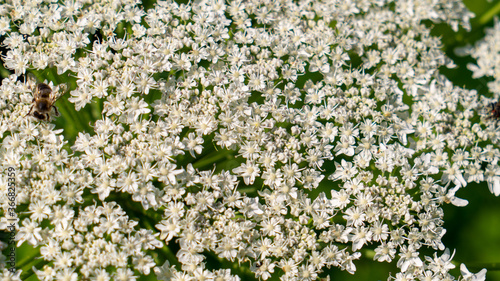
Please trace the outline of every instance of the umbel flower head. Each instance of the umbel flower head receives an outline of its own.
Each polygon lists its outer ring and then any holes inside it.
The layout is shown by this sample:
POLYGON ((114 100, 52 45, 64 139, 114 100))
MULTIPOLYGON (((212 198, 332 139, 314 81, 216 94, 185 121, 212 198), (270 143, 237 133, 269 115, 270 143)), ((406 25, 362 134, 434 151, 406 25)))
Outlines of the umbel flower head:
MULTIPOLYGON (((185 5, 172 1, 159 1, 147 8, 138 1, 18 1, 11 0, 0 6, 0 31, 6 51, 1 61, 13 73, 2 81, 0 95, 3 171, 12 166, 16 171, 17 247, 31 245, 40 262, 15 274, 4 268, 2 278, 26 279, 33 273, 41 280, 134 280, 143 275, 155 275, 158 280, 240 280, 250 272, 259 279, 316 280, 335 268, 354 274, 363 250, 373 250, 376 262, 397 262, 396 280, 424 279, 455 280, 450 274, 452 256, 443 243, 443 203, 463 206, 467 202, 454 194, 471 182, 500 183, 498 132, 492 120, 478 110, 484 107, 476 92, 457 88, 437 72, 439 67, 451 63, 440 50, 440 42, 421 21, 446 22, 456 31, 459 25, 468 28, 469 13, 459 1, 195 1, 185 5), (26 115, 32 105, 34 82, 24 78, 31 72, 62 96, 57 86, 66 82, 71 90, 58 102, 61 115, 51 124, 26 115), (245 269, 216 267, 223 261, 242 265, 245 269), (421 249, 436 251, 431 257, 421 253, 421 249)), ((465 280, 482 280, 485 273, 474 275, 463 266, 465 280)), ((0 227, 6 230, 8 205, 4 203, 0 227)), ((7 174, 2 174, 0 188, 7 190, 7 174)))

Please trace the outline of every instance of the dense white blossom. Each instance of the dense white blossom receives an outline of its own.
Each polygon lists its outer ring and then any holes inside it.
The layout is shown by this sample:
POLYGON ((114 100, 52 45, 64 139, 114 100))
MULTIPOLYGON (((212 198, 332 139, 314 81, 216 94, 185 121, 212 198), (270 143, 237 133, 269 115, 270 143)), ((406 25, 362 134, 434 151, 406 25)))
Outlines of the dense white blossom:
MULTIPOLYGON (((364 249, 374 249, 374 260, 385 263, 395 260, 401 272, 393 273, 396 280, 451 280, 452 257, 441 241, 444 234, 442 204, 466 205, 466 201, 455 196, 456 191, 472 182, 487 182, 495 195, 500 194, 499 144, 500 134, 494 121, 483 112, 489 101, 480 99, 476 92, 456 87, 439 73, 439 67, 452 64, 440 49, 440 39, 431 35, 423 21, 444 22, 456 30, 461 26, 469 29, 470 14, 458 0, 399 1, 238 1, 204 0, 181 4, 171 1, 159 1, 147 9, 137 0, 105 1, 68 0, 58 1, 7 0, 0 8, 0 32, 6 52, 1 61, 12 73, 0 85, 1 165, 17 170, 19 223, 17 243, 40 247, 41 263, 32 269, 40 280, 135 280, 141 275, 155 274, 158 280, 240 280, 239 273, 229 269, 210 270, 207 264, 216 257, 246 266, 263 281, 277 275, 283 280, 314 280, 325 276, 326 269, 335 267, 353 274, 364 249), (44 122, 27 115, 31 107, 33 82, 26 78, 29 71, 49 83, 55 92, 64 92, 57 85, 68 83, 70 93, 57 102, 62 115, 53 122, 44 122), (436 252, 430 257, 423 254, 428 247, 436 252)), ((0 202, 6 202, 7 176, 0 175, 0 202)), ((484 272, 473 274, 463 267, 464 280, 484 280, 484 272)), ((479 59, 475 75, 494 73, 479 59)), ((4 268, 2 277, 11 276, 4 268)), ((7 228, 2 218, 0 229, 7 228)))

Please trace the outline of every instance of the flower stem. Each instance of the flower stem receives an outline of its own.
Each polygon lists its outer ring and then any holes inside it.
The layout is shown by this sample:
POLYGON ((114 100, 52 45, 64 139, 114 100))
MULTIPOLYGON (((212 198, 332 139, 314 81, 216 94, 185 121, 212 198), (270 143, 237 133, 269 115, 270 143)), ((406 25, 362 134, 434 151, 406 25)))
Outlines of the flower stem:
POLYGON ((491 21, 495 15, 496 16, 499 12, 500 14, 500 2, 497 3, 497 4, 485 12, 479 19, 479 23, 482 25, 484 25, 491 21))
POLYGON ((230 154, 231 156, 232 151, 228 150, 218 150, 220 151, 215 151, 207 155, 203 158, 193 163, 193 167, 195 168, 199 168, 215 163, 220 160, 225 158, 229 160, 230 158, 231 160, 230 154))

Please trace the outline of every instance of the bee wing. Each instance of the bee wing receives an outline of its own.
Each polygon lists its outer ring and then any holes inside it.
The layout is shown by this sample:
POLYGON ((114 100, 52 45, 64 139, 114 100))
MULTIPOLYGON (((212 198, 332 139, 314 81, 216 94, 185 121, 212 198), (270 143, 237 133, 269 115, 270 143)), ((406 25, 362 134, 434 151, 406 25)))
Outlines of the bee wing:
POLYGON ((38 96, 37 85, 37 80, 35 76, 31 73, 27 73, 25 76, 25 82, 28 87, 33 94, 35 98, 38 96))
POLYGON ((67 93, 69 87, 68 86, 66 83, 62 83, 64 84, 60 84, 57 86, 57 90, 53 92, 54 95, 58 95, 56 96, 54 96, 53 101, 54 99, 54 103, 63 96, 67 93))
POLYGON ((61 84, 59 84, 58 87, 59 87, 59 91, 63 93, 63 94, 66 93, 67 89, 68 91, 68 85, 65 83, 61 84))
POLYGON ((31 85, 31 84, 35 84, 37 83, 37 79, 34 74, 33 74, 29 72, 25 75, 26 79, 26 82, 31 85))

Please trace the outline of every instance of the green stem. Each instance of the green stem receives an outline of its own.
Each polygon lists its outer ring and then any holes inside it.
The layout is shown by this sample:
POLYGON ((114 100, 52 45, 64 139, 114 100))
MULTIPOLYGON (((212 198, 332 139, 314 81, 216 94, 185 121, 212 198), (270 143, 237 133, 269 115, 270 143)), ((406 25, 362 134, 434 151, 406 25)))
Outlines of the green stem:
POLYGON ((246 187, 242 188, 238 188, 238 192, 245 194, 252 193, 253 193, 257 192, 257 187, 246 187))
POLYGON ((493 17, 500 13, 500 2, 497 3, 497 4, 482 15, 479 19, 479 23, 482 25, 483 25, 489 22, 493 19, 493 17))
POLYGON ((219 151, 215 151, 207 155, 201 159, 195 162, 193 165, 194 168, 199 168, 215 163, 220 160, 225 158, 230 159, 229 155, 233 152, 229 150, 221 150, 219 151))
POLYGON ((25 255, 21 261, 17 264, 18 265, 16 266, 24 271, 30 270, 28 269, 31 268, 31 266, 24 268, 26 266, 36 261, 36 258, 40 256, 40 251, 37 249, 35 248, 31 251, 28 252, 32 255, 25 255))
POLYGON ((40 268, 42 267, 37 265, 44 263, 44 260, 40 259, 34 261, 32 266, 28 269, 27 270, 23 270, 23 272, 20 277, 22 281, 23 280, 29 280, 27 279, 35 275, 33 268, 33 267, 40 268))
POLYGON ((469 270, 473 272, 476 272, 486 267, 487 271, 499 271, 500 269, 500 262, 465 262, 466 265, 469 270))
POLYGON ((65 129, 70 130, 70 135, 76 135, 78 131, 79 132, 83 132, 86 131, 82 123, 76 121, 76 120, 80 120, 82 118, 78 116, 73 113, 68 107, 68 106, 67 102, 61 102, 58 106, 58 110, 59 110, 61 114, 60 118, 64 118, 66 122, 66 124, 65 129))
POLYGON ((175 265, 180 267, 180 263, 178 261, 176 256, 168 246, 168 241, 165 246, 163 248, 159 249, 170 263, 171 265, 175 265))

